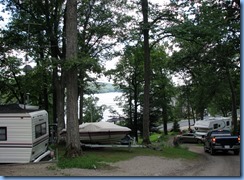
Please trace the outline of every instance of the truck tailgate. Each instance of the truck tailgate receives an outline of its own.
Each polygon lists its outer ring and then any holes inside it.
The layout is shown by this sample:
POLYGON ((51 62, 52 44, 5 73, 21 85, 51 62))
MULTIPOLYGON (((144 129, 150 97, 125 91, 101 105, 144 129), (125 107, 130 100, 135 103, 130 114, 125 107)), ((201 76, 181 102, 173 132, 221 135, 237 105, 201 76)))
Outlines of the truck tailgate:
POLYGON ((238 137, 216 137, 216 143, 218 143, 222 145, 230 145, 230 146, 238 144, 238 137))

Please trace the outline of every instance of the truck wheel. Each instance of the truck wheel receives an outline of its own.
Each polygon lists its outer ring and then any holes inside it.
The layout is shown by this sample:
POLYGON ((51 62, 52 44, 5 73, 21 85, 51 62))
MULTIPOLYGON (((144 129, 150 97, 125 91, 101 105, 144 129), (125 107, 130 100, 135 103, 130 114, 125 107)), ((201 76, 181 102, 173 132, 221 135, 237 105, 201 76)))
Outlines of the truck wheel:
POLYGON ((215 151, 211 146, 210 150, 210 154, 213 155, 215 154, 215 151))
POLYGON ((204 152, 207 152, 208 150, 204 144, 204 152))
POLYGON ((202 142, 200 139, 198 140, 197 141, 198 144, 202 144, 202 142))
POLYGON ((239 155, 239 150, 234 150, 234 154, 237 155, 239 155))
POLYGON ((228 152, 228 150, 223 150, 223 153, 227 154, 228 152))

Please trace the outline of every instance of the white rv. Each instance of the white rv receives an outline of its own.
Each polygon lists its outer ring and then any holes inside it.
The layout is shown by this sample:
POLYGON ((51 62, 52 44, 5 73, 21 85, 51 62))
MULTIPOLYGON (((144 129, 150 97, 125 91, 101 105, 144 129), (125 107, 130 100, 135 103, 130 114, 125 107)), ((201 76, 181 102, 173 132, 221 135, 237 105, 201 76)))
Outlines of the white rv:
POLYGON ((44 110, 38 110, 35 108, 30 108, 21 106, 16 104, 10 105, 0 105, 0 163, 26 163, 31 162, 47 151, 49 137, 48 128, 48 113, 44 110))
POLYGON ((213 130, 222 130, 220 129, 227 130, 231 130, 231 118, 229 117, 209 117, 203 120, 199 120, 194 124, 195 132, 196 135, 202 137, 206 135, 208 131, 213 130))

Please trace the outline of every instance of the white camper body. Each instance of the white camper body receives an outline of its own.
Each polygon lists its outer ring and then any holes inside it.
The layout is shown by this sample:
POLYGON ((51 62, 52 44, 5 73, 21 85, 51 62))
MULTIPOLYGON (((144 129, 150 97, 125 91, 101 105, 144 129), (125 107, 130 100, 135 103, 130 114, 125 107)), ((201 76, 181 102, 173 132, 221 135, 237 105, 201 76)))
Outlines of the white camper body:
POLYGON ((17 110, 4 111, 0 109, 0 163, 25 163, 32 162, 42 154, 46 152, 48 145, 49 136, 48 129, 48 113, 44 110, 33 110, 33 109, 29 111, 21 108, 17 110))
POLYGON ((198 120, 194 125, 195 130, 195 134, 198 136, 204 136, 209 132, 207 131, 214 130, 231 130, 231 118, 229 117, 209 117, 209 118, 202 120, 198 120))

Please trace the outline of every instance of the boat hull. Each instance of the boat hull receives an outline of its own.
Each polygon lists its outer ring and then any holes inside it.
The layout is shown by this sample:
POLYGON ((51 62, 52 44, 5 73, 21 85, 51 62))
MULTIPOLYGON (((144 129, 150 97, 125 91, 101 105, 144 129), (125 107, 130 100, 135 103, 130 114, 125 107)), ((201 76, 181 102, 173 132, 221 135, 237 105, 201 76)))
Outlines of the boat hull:
MULTIPOLYGON (((98 144, 112 144, 119 143, 125 136, 131 132, 131 129, 126 127, 121 126, 111 123, 107 122, 103 122, 99 121, 101 122, 88 123, 84 123, 80 125, 79 126, 79 131, 80 139, 81 143, 98 144)), ((66 129, 63 129, 61 133, 61 136, 66 136, 66 129)))
POLYGON ((100 144, 114 144, 119 143, 121 139, 125 137, 129 132, 119 132, 115 131, 117 132, 84 132, 80 133, 80 141, 83 143, 100 144))

